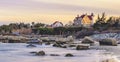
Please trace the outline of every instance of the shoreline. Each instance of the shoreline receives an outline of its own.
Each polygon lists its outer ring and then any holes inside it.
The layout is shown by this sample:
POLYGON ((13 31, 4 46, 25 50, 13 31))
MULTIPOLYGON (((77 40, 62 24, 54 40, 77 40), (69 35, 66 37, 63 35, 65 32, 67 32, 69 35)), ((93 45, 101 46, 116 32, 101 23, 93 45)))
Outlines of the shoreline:
MULTIPOLYGON (((47 61, 53 59, 55 60, 51 60, 54 62, 56 62, 63 61, 63 62, 68 60, 69 61, 75 62, 79 61, 84 62, 112 62, 110 61, 114 62, 118 62, 119 61, 114 61, 110 58, 112 58, 116 59, 116 56, 110 54, 109 56, 108 54, 106 55, 103 53, 106 51, 99 50, 101 51, 97 50, 88 50, 86 51, 87 50, 78 51, 69 49, 55 48, 51 47, 53 46, 45 46, 45 44, 41 45, 35 45, 38 47, 34 48, 30 49, 32 48, 26 48, 26 45, 29 45, 24 43, 22 44, 16 43, 13 44, 9 43, 3 43, 5 44, 1 44, 1 51, 0 50, 1 55, 0 53, 1 60, 3 60, 5 56, 7 59, 8 60, 10 60, 9 58, 11 57, 7 57, 10 55, 8 54, 12 54, 14 55, 10 58, 13 59, 13 57, 16 57, 17 60, 19 60, 19 57, 22 56, 21 59, 22 59, 26 60, 22 62, 26 62, 27 60, 34 59, 30 62, 39 62, 41 60, 46 59, 46 60, 42 62, 49 62, 47 61), (41 59, 37 56, 33 56, 27 52, 35 51, 39 51, 41 50, 45 51, 47 55, 43 57, 41 57, 41 59), (63 56, 67 53, 72 53, 72 54, 76 56, 74 57, 70 57, 71 59, 65 57, 63 56), (61 56, 56 57, 50 56, 48 55, 52 53, 58 54, 61 56), (11 52, 9 53, 5 53, 7 54, 3 55, 4 51, 7 52, 11 52), (31 59, 24 59, 24 57, 27 58, 29 57, 31 59), (9 51, 5 49, 10 49, 10 51, 9 51), (59 60, 62 58, 63 58, 63 60, 59 60), (2 48, 3 46, 4 48, 3 50, 2 48), (54 59, 55 57, 56 58, 58 59, 54 59), (24 51, 24 52, 22 51, 23 49, 24 51), (6 45, 7 47, 4 46, 6 45), (13 47, 16 46, 18 47, 13 47), (19 44, 19 46, 17 45, 19 44), (62 53, 59 53, 60 52, 62 53), (48 58, 49 56, 49 59, 48 58)), ((7 62, 9 62, 7 61, 5 61, 7 62)), ((9 61, 10 62, 12 61, 9 61)))

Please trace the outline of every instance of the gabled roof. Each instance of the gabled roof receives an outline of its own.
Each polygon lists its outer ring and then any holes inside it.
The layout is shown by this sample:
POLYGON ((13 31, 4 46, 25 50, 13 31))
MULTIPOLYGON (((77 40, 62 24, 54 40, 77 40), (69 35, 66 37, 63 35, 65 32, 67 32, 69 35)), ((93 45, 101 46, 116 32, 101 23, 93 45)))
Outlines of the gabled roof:
POLYGON ((89 15, 88 18, 91 20, 93 20, 93 16, 89 15))
MULTIPOLYGON (((88 15, 86 16, 91 20, 93 20, 93 15, 88 15)), ((86 15, 84 14, 79 17, 76 17, 76 19, 82 18, 83 19, 86 15)))
POLYGON ((56 25, 54 24, 59 23, 63 25, 63 23, 58 21, 56 21, 51 25, 56 25))
POLYGON ((84 18, 85 14, 84 14, 80 16, 80 18, 84 18))
MULTIPOLYGON (((88 15, 86 16, 91 20, 93 20, 93 16, 92 15, 88 15)), ((86 15, 83 14, 83 16, 82 14, 80 18, 84 18, 86 15)))

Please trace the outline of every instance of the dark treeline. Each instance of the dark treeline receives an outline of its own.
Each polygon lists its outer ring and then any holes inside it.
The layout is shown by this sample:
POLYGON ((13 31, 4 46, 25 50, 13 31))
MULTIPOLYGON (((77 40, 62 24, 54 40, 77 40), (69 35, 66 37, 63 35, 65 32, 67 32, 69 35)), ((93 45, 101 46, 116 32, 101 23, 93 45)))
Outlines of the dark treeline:
POLYGON ((34 31, 32 32, 36 34, 47 35, 72 35, 79 31, 80 31, 84 28, 80 27, 58 27, 54 28, 39 28, 31 30, 34 31))
POLYGON ((29 24, 21 23, 11 23, 8 25, 1 25, 0 28, 0 33, 12 33, 12 30, 16 29, 20 29, 24 27, 24 28, 28 29, 26 28, 30 28, 30 25, 29 24))
POLYGON ((96 21, 96 23, 94 23, 93 28, 98 31, 102 31, 112 29, 119 30, 120 28, 119 29, 120 25, 120 17, 109 17, 107 20, 104 12, 100 18, 99 14, 98 17, 96 21))
POLYGON ((13 30, 24 29, 22 28, 26 29, 30 29, 35 28, 44 27, 45 24, 41 23, 37 23, 33 22, 31 24, 27 23, 11 23, 7 25, 1 25, 0 28, 0 34, 12 33, 13 30))

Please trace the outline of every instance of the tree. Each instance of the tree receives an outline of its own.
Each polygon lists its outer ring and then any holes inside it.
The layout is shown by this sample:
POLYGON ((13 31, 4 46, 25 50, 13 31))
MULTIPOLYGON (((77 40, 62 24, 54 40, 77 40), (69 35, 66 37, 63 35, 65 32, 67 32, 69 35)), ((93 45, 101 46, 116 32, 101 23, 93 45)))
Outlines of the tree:
POLYGON ((114 28, 112 27, 117 27, 115 28, 119 27, 120 19, 115 17, 111 17, 107 20, 107 25, 108 23, 109 27, 114 28))
POLYGON ((100 24, 104 24, 106 21, 105 13, 102 13, 102 17, 99 16, 99 14, 98 14, 98 18, 96 23, 100 24))
POLYGON ((9 25, 3 25, 0 27, 3 32, 4 30, 4 34, 5 33, 9 32, 10 34, 11 30, 9 26, 9 25))
POLYGON ((46 25, 42 23, 37 23, 33 26, 36 28, 44 27, 46 25))
POLYGON ((105 30, 109 27, 108 26, 106 22, 105 12, 104 14, 103 12, 101 18, 98 14, 98 18, 96 23, 94 23, 93 28, 101 31, 105 30))
POLYGON ((107 19, 107 23, 110 27, 111 26, 116 22, 112 19, 114 17, 109 17, 108 21, 107 19))

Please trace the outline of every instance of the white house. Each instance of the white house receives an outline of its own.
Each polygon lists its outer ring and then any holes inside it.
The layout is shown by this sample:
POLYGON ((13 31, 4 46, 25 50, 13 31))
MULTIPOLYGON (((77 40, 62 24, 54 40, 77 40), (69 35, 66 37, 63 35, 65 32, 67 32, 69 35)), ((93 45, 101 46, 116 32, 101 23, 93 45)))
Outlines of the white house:
POLYGON ((63 27, 63 23, 58 21, 56 21, 51 25, 53 28, 58 27, 63 27))
POLYGON ((93 25, 93 20, 94 14, 92 12, 91 15, 84 14, 80 16, 78 14, 77 17, 76 16, 74 20, 73 23, 74 21, 73 25, 76 26, 86 26, 84 27, 88 26, 86 27, 93 25))

